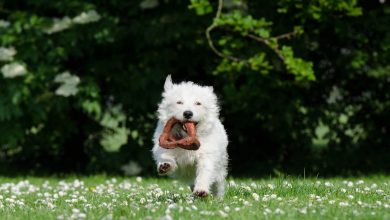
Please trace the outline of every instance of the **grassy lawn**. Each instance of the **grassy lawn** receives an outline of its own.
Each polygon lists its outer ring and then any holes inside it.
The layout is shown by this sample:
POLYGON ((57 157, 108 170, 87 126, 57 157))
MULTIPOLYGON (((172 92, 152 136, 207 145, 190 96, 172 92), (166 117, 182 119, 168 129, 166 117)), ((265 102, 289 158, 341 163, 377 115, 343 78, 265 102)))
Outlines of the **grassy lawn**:
POLYGON ((166 220, 171 219, 390 219, 390 177, 379 176, 353 179, 299 179, 295 178, 281 179, 230 179, 228 185, 227 192, 223 200, 210 198, 204 199, 198 199, 191 196, 189 188, 176 181, 168 179, 116 178, 99 176, 89 177, 69 177, 64 179, 31 177, 27 178, 0 178, 0 219, 162 219, 166 220))

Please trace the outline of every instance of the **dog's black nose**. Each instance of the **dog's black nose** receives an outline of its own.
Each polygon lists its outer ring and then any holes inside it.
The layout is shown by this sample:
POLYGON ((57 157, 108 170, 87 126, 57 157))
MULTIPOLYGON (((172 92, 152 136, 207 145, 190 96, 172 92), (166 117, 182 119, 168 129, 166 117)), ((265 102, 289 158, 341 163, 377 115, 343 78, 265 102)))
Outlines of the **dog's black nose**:
POLYGON ((191 111, 184 111, 183 114, 184 118, 189 119, 193 116, 193 112, 191 111))

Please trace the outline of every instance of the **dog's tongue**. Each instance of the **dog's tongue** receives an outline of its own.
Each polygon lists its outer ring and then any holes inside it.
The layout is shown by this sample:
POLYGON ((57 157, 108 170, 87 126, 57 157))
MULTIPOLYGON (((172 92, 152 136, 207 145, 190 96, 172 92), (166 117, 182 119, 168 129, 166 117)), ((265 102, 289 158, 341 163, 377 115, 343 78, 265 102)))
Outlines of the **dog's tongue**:
POLYGON ((184 122, 183 125, 184 126, 187 133, 189 137, 195 137, 196 135, 195 122, 187 121, 188 122, 184 122))

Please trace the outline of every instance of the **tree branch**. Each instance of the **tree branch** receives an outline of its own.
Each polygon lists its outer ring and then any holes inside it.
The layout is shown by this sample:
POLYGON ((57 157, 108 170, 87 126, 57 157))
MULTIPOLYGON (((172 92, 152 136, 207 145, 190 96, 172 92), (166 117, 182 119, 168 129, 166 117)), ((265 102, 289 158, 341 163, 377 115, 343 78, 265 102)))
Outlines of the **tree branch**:
MULTIPOLYGON (((262 38, 252 34, 248 34, 247 36, 252 39, 256 41, 264 44, 273 49, 274 51, 281 60, 284 61, 284 57, 283 57, 281 52, 280 52, 279 48, 273 48, 270 46, 269 40, 268 40, 264 38, 262 38)), ((278 37, 274 37, 277 39, 278 39, 278 37)), ((282 36, 281 34, 280 36, 282 36)))
MULTIPOLYGON (((211 37, 211 31, 218 27, 219 26, 215 23, 220 17, 222 12, 223 4, 223 0, 218 0, 218 6, 217 11, 212 24, 207 28, 205 33, 209 46, 213 51, 215 54, 223 58, 238 62, 239 61, 247 61, 244 59, 239 58, 229 55, 225 54, 217 49, 215 46, 213 41, 211 37)), ((298 33, 294 30, 294 31, 270 38, 263 38, 253 34, 248 34, 247 37, 260 43, 264 44, 272 49, 282 61, 284 61, 284 57, 283 57, 281 52, 278 47, 271 47, 271 45, 269 39, 274 39, 278 40, 285 39, 289 39, 298 33)), ((230 31, 232 30, 227 29, 230 31)))
POLYGON ((274 37, 275 38, 278 40, 283 39, 289 39, 293 37, 293 36, 297 34, 297 31, 294 30, 294 31, 287 33, 274 37))
POLYGON ((223 4, 223 0, 218 0, 218 8, 212 24, 207 28, 205 33, 209 46, 213 51, 215 54, 223 58, 225 58, 234 61, 241 61, 242 59, 228 55, 225 54, 219 51, 215 46, 211 37, 211 31, 217 27, 216 20, 218 20, 220 18, 222 10, 223 4))

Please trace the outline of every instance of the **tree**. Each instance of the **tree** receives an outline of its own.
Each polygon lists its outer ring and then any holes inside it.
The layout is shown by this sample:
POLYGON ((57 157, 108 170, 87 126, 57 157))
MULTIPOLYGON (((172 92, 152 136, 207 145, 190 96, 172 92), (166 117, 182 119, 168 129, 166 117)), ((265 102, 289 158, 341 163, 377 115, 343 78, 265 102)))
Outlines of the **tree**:
POLYGON ((148 0, 124 2, 95 0, 90 2, 61 0, 49 4, 44 0, 30 1, 0 1, 0 125, 0 162, 4 168, 27 170, 95 172, 99 171, 120 172, 120 167, 130 160, 139 162, 146 172, 155 170, 150 154, 151 138, 156 121, 155 112, 161 95, 163 79, 170 73, 177 81, 185 79, 213 85, 221 98, 223 120, 229 130, 232 173, 248 174, 299 173, 304 169, 311 174, 355 174, 359 172, 389 171, 389 85, 389 48, 390 36, 387 30, 390 23, 389 6, 378 2, 358 2, 354 0, 283 1, 193 0, 189 2, 148 0))

